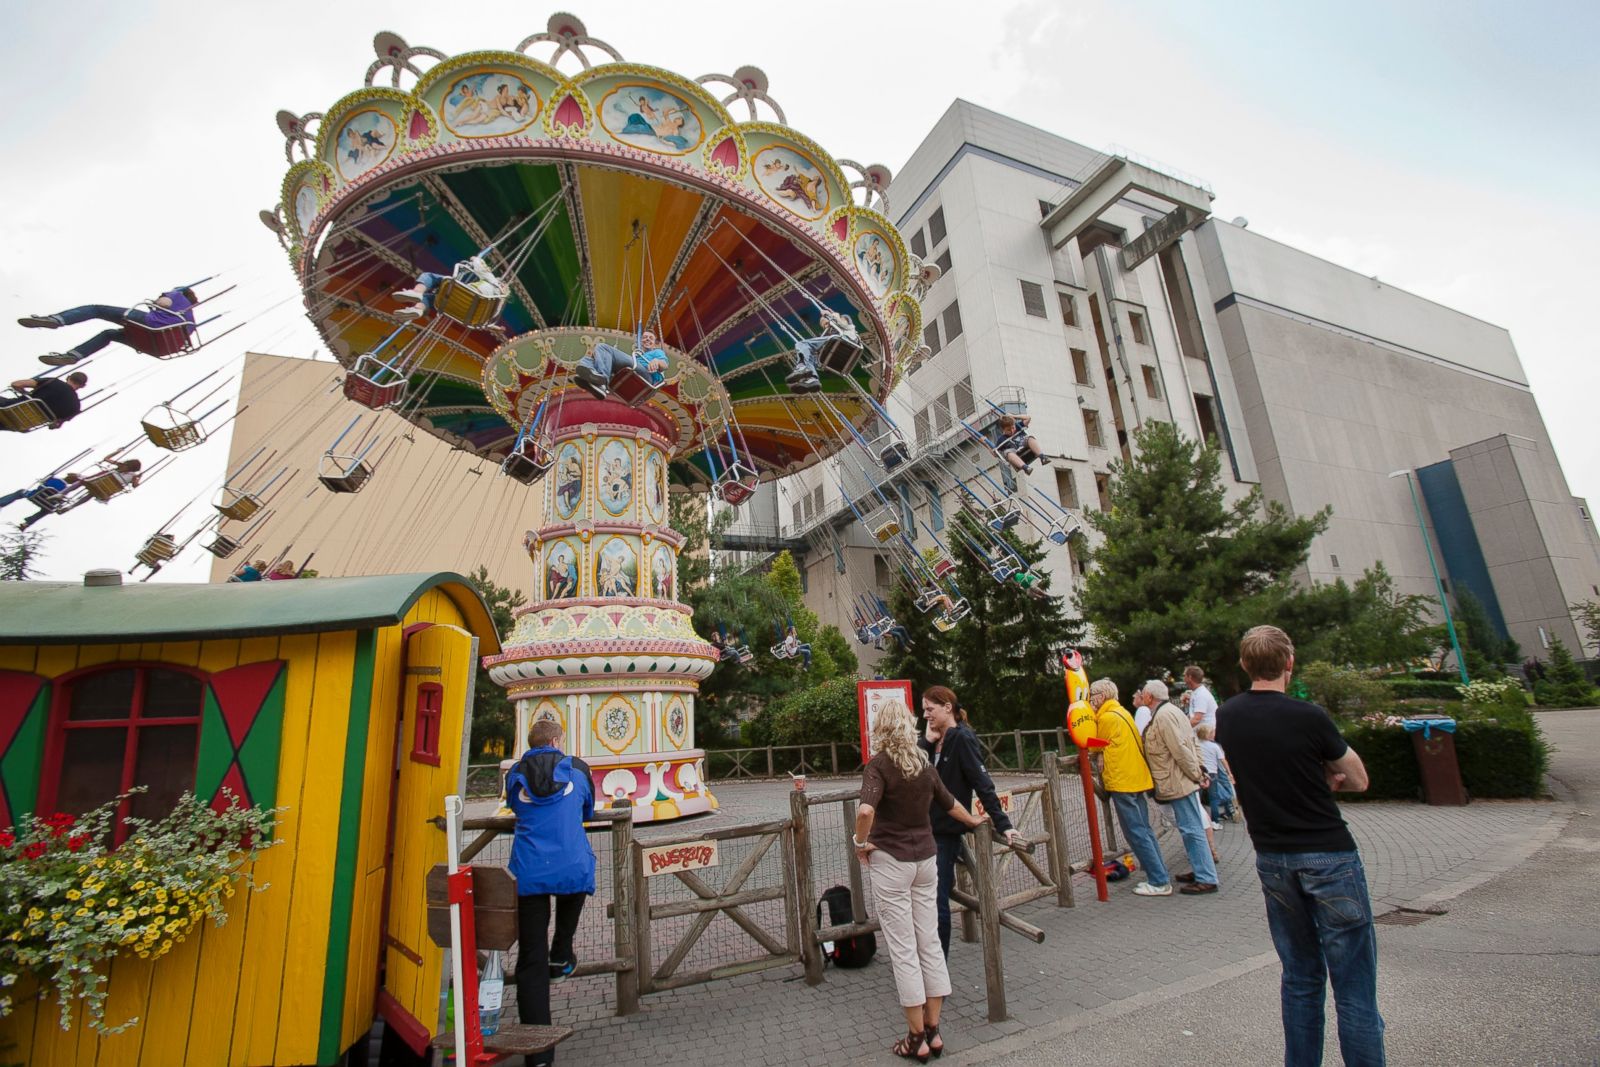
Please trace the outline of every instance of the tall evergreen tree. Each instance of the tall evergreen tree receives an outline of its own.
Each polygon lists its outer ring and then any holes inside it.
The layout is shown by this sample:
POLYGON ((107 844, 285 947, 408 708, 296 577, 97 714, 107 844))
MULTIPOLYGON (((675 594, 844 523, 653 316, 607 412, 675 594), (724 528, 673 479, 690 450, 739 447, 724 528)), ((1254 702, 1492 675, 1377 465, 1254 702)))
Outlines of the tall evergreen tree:
POLYGON ((37 575, 37 561, 43 553, 43 545, 48 536, 44 531, 30 530, 18 525, 0 534, 0 580, 15 581, 29 580, 37 575))
POLYGON ((911 639, 909 646, 885 637, 886 652, 877 669, 886 678, 911 681, 917 699, 928 686, 949 684, 953 678, 947 636, 938 632, 933 625, 933 613, 917 611, 911 592, 898 582, 888 598, 890 611, 896 622, 905 627, 911 639))
MULTIPOLYGON (((1258 488, 1230 506, 1219 473, 1219 452, 1183 438, 1171 423, 1151 421, 1135 432, 1133 460, 1111 465, 1110 510, 1089 512, 1089 521, 1104 539, 1089 555, 1090 570, 1078 593, 1078 605, 1098 638, 1091 672, 1110 676, 1127 685, 1192 662, 1200 665, 1227 690, 1236 685, 1239 637, 1250 627, 1262 623, 1282 624, 1293 616, 1300 630, 1317 629, 1319 595, 1295 588, 1291 576, 1307 557, 1312 538, 1327 527, 1328 510, 1296 519, 1277 503, 1263 501, 1258 488)), ((1313 636, 1285 626, 1299 640, 1313 636)))
MULTIPOLYGON (((480 666, 476 675, 470 748, 473 757, 489 754, 518 756, 523 741, 512 737, 515 727, 515 703, 509 698, 506 690, 490 678, 488 671, 480 666)), ((466 578, 487 604, 497 633, 503 642, 510 640, 515 624, 515 612, 527 602, 521 591, 498 585, 491 578, 486 566, 481 565, 466 578)))

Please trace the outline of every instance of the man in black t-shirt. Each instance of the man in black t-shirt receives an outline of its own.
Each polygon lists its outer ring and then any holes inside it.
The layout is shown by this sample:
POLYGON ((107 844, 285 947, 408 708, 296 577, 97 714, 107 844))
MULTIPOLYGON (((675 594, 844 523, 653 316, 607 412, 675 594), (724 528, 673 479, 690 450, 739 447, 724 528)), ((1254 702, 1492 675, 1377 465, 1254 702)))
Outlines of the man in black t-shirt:
POLYGON ((0 407, 10 407, 23 404, 33 399, 40 400, 54 417, 48 426, 54 430, 81 413, 81 403, 78 392, 88 384, 87 376, 81 372, 75 372, 61 379, 51 378, 24 379, 12 382, 12 388, 27 394, 0 400, 0 407))
POLYGON ((1287 633, 1271 625, 1248 630, 1240 644, 1240 663, 1252 680, 1252 689, 1228 700, 1217 713, 1217 742, 1226 750, 1257 857, 1271 934, 1282 965, 1281 1000, 1286 1067, 1322 1064, 1325 988, 1331 980, 1335 998, 1340 1049, 1345 1065, 1383 1065, 1383 1022, 1376 1001, 1377 948, 1366 878, 1357 848, 1331 793, 1366 790, 1369 781, 1361 758, 1344 741, 1325 709, 1284 695, 1294 667, 1294 647, 1287 633))

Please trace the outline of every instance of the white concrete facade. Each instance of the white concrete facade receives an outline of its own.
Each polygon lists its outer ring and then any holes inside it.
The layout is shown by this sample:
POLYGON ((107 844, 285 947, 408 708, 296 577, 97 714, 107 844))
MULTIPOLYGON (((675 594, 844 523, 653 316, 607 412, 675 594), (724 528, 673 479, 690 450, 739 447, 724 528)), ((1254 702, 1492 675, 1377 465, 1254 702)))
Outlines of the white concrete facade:
MULTIPOLYGON (((1098 487, 1134 429, 1152 418, 1170 422, 1191 438, 1212 437, 1223 448, 1225 478, 1240 495, 1259 483, 1264 495, 1303 515, 1331 505, 1334 518, 1301 573, 1303 581, 1351 580, 1382 560, 1407 592, 1433 594, 1428 558, 1405 481, 1387 475, 1449 460, 1467 464, 1474 444, 1502 434, 1528 443, 1515 453, 1535 503, 1517 537, 1543 531, 1527 555, 1555 560, 1535 605, 1521 587, 1503 615, 1526 654, 1542 654, 1543 641, 1556 632, 1576 652, 1581 641, 1565 605, 1600 588, 1600 543, 1583 501, 1572 498, 1507 331, 1237 227, 1209 218, 1127 271, 1119 253, 1183 200, 1204 203, 1210 195, 1190 178, 1169 179, 1188 195, 1162 200, 1143 187, 1114 183, 1092 226, 1062 239, 1060 205, 1107 156, 958 99, 930 132, 889 188, 889 213, 915 254, 948 268, 922 299, 926 341, 937 351, 897 386, 888 408, 916 453, 935 452, 960 429, 954 415, 984 416, 986 400, 1022 390, 1037 438, 1057 463, 1018 480, 1069 507, 1100 507, 1098 487)), ((862 565, 874 544, 846 508, 844 493, 861 494, 863 456, 856 451, 778 484, 777 516, 783 536, 846 544, 847 573, 839 574, 831 550, 811 551, 804 561, 811 607, 849 632, 850 599, 884 586, 885 568, 862 565)), ((933 525, 937 512, 924 477, 902 474, 917 520, 933 525)), ((1067 548, 1051 548, 1047 560, 1055 589, 1072 588, 1076 566, 1067 548)), ((1503 552, 1487 565, 1497 588, 1517 553, 1503 552)), ((947 455, 984 459, 987 453, 968 442, 947 455)), ((923 529, 917 545, 934 543, 923 529)))

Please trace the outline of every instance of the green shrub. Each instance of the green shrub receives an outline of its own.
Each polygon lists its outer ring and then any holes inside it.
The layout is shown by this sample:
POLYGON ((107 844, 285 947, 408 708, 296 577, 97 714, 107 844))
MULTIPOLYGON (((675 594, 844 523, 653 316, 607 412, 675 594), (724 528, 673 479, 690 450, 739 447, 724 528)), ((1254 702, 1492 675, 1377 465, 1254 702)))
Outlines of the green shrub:
POLYGON ((811 688, 793 692, 770 702, 756 717, 751 733, 761 738, 755 744, 792 745, 837 742, 859 742, 859 718, 855 677, 841 677, 829 680, 811 688))
POLYGON ((1546 678, 1535 684, 1535 700, 1540 706, 1562 708, 1595 706, 1600 703, 1600 692, 1590 682, 1561 641, 1554 640, 1550 649, 1550 664, 1546 678))
POLYGON ((1382 679, 1382 684, 1387 688, 1394 699, 1430 698, 1435 699, 1456 700, 1460 698, 1458 690, 1460 683, 1458 674, 1453 681, 1433 680, 1397 677, 1382 679))
MULTIPOLYGON (((1474 719, 1458 722, 1454 740, 1463 783, 1470 797, 1481 799, 1535 797, 1543 794, 1550 750, 1531 715, 1524 710, 1494 719, 1474 719)), ((1349 722, 1340 724, 1344 737, 1362 758, 1371 782, 1365 794, 1341 794, 1340 799, 1409 800, 1420 799, 1420 778, 1411 735, 1399 726, 1349 722)))
POLYGON ((1376 712, 1385 708, 1392 702, 1392 695, 1384 685, 1362 671, 1325 662, 1313 662, 1296 671, 1296 677, 1302 684, 1308 695, 1306 699, 1318 704, 1334 716, 1376 712))

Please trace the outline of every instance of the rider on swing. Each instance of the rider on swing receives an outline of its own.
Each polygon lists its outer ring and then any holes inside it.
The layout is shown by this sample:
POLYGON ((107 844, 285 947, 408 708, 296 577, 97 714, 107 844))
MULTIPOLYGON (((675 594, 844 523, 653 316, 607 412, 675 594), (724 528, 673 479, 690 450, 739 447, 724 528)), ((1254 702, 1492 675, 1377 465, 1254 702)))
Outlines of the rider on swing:
POLYGON ((664 380, 668 362, 665 350, 661 348, 653 330, 643 330, 638 346, 631 355, 607 343, 597 344, 593 352, 581 359, 575 371, 579 384, 598 399, 607 399, 615 374, 632 369, 648 380, 652 386, 659 387, 664 380))
POLYGON ((1002 414, 998 422, 998 439, 995 448, 1014 471, 1031 472, 1031 461, 1036 459, 1046 465, 1052 464, 1050 457, 1045 455, 1039 442, 1028 431, 1032 418, 1027 415, 1002 414))
POLYGON ((794 353, 795 361, 794 367, 785 379, 786 384, 797 393, 819 392, 821 388, 817 356, 824 346, 833 341, 843 341, 852 345, 859 345, 859 336, 853 321, 847 316, 823 306, 820 310, 820 323, 823 333, 815 337, 803 338, 797 341, 794 353))

